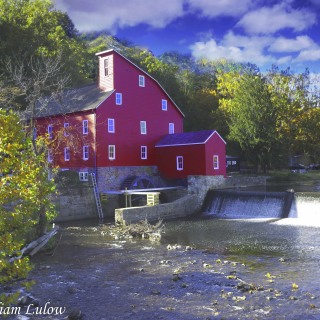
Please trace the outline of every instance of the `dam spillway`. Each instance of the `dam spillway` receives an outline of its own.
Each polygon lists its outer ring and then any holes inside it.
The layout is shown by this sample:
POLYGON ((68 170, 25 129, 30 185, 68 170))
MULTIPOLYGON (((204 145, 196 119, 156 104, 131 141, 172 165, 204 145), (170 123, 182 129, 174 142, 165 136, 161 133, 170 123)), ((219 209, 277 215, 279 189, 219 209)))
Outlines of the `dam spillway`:
POLYGON ((248 191, 226 190, 209 190, 205 199, 202 210, 205 214, 220 218, 238 219, 257 218, 286 218, 290 213, 292 202, 294 198, 294 194, 291 192, 260 192, 248 191))

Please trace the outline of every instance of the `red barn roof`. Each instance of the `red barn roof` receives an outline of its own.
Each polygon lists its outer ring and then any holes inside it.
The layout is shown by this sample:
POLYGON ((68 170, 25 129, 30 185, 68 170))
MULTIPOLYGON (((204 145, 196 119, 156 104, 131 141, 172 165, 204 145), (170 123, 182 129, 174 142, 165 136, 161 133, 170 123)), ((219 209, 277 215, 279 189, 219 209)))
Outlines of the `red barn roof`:
POLYGON ((173 146, 184 145, 201 144, 205 144, 212 135, 217 134, 221 139, 224 143, 226 143, 216 130, 203 130, 202 131, 173 134, 169 134, 163 137, 155 146, 158 147, 173 146))

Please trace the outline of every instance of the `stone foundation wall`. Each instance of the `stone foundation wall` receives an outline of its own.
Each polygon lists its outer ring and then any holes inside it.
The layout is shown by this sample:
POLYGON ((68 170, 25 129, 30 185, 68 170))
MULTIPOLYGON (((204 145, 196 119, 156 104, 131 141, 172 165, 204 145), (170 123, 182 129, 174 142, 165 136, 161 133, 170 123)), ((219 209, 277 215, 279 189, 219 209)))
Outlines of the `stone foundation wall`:
POLYGON ((101 167, 97 168, 97 182, 99 191, 112 190, 119 190, 121 184, 127 177, 132 176, 145 176, 151 179, 156 187, 162 185, 161 177, 160 179, 158 170, 156 166, 147 166, 143 167, 139 166, 130 166, 126 167, 101 167))
POLYGON ((89 218, 98 218, 98 213, 97 215, 95 200, 92 188, 88 186, 89 187, 75 188, 70 188, 65 192, 60 194, 55 200, 56 208, 59 216, 54 220, 58 222, 60 221, 77 220, 89 218))

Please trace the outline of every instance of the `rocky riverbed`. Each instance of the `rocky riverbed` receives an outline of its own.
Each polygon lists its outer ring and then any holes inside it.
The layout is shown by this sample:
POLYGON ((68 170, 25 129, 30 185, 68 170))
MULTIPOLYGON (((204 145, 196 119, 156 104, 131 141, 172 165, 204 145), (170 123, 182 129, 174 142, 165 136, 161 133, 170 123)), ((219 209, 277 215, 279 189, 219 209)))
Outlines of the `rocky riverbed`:
MULTIPOLYGON (((16 314, 11 314, 7 319, 88 319, 92 320, 131 319, 181 319, 186 320, 207 319, 320 319, 320 293, 316 286, 311 286, 294 271, 292 258, 283 255, 262 257, 227 254, 215 250, 195 248, 189 245, 170 243, 161 243, 138 239, 115 240, 110 236, 111 224, 107 226, 78 225, 61 225, 60 234, 61 240, 53 252, 42 254, 33 259, 35 267, 29 279, 37 281, 29 293, 35 298, 26 302, 16 314)), ((314 281, 320 281, 315 273, 314 281)))

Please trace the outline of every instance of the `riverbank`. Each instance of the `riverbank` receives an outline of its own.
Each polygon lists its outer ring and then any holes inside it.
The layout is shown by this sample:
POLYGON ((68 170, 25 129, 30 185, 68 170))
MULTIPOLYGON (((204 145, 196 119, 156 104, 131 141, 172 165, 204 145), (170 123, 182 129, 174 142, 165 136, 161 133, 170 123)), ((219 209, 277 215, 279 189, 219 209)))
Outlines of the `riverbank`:
MULTIPOLYGON (((319 292, 305 279, 296 273, 294 257, 284 254, 289 251, 276 249, 277 254, 263 257, 259 254, 230 252, 230 247, 224 242, 219 244, 220 249, 211 245, 198 243, 197 248, 192 248, 183 233, 177 233, 177 228, 187 230, 198 224, 203 231, 203 237, 210 241, 208 220, 190 224, 177 221, 171 225, 167 225, 164 243, 154 243, 147 240, 115 240, 109 236, 108 228, 112 229, 111 224, 107 227, 77 223, 61 226, 61 240, 53 255, 44 254, 32 259, 36 266, 29 279, 37 281, 31 291, 34 297, 39 300, 39 305, 65 308, 65 312, 61 316, 51 315, 33 315, 28 319, 64 319, 72 312, 81 312, 83 319, 97 320, 126 319, 182 319, 304 319, 320 317, 320 308, 319 292), (178 241, 179 245, 166 242, 173 239, 178 241), (177 235, 175 239, 171 236, 174 232, 177 235)), ((232 227, 239 232, 247 226, 238 222, 231 224, 225 223, 224 230, 228 233, 232 227)), ((269 225, 261 223, 252 227, 268 233, 269 225)), ((278 226, 272 237, 277 239, 284 231, 278 226)), ((306 244, 302 244, 306 251, 311 250, 306 244)), ((309 272, 313 271, 309 265, 305 264, 309 272)), ((247 246, 254 248, 254 239, 251 238, 252 246, 247 246)), ((319 276, 313 272, 316 282, 319 276)), ((230 246, 234 241, 229 237, 230 246)), ((238 244, 240 250, 244 244, 238 244)))

